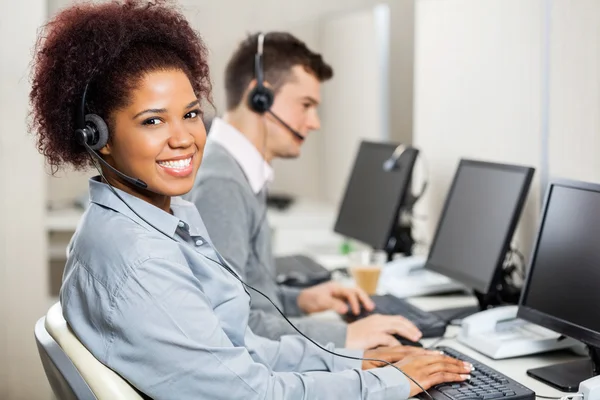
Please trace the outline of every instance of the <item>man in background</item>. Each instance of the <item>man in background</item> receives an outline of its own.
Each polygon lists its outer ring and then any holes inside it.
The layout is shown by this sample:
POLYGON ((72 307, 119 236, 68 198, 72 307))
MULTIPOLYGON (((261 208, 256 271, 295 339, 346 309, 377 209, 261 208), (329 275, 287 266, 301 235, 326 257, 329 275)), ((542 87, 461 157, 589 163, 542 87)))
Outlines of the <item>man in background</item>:
MULTIPOLYGON (((294 158, 299 156, 302 143, 311 131, 318 130, 320 125, 317 109, 320 102, 320 85, 334 76, 332 69, 319 54, 312 52, 304 43, 288 33, 273 32, 268 34, 255 34, 242 41, 228 63, 225 75, 227 111, 224 116, 213 120, 204 153, 203 161, 194 188, 187 198, 195 203, 206 225, 215 246, 246 283, 258 289, 270 298, 303 333, 322 344, 332 342, 339 347, 366 349, 384 345, 397 345, 395 333, 416 342, 422 335, 410 321, 402 317, 374 315, 352 323, 314 318, 310 314, 327 310, 334 310, 341 314, 347 313, 349 303, 352 311, 357 314, 361 306, 371 311, 375 305, 361 289, 344 287, 332 281, 302 290, 278 284, 275 277, 275 264, 271 246, 271 235, 267 220, 266 186, 273 178, 272 160, 276 158, 294 158)), ((256 334, 277 340, 283 335, 297 333, 265 298, 253 292, 249 325, 256 334)))

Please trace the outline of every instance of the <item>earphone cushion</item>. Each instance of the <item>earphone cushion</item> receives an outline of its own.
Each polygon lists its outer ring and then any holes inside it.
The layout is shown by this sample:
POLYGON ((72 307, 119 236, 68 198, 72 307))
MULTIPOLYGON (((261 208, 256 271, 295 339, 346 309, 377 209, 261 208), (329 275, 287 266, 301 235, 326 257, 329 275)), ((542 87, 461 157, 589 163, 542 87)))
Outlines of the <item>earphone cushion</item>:
POLYGON ((252 110, 260 114, 264 113, 270 109, 273 103, 274 99, 274 95, 272 91, 268 88, 263 86, 257 86, 253 88, 249 95, 249 105, 252 110))
POLYGON ((94 150, 99 150, 107 145, 108 139, 108 128, 106 122, 99 116, 95 114, 85 114, 85 121, 87 126, 94 131, 94 138, 93 143, 88 143, 90 147, 94 150))

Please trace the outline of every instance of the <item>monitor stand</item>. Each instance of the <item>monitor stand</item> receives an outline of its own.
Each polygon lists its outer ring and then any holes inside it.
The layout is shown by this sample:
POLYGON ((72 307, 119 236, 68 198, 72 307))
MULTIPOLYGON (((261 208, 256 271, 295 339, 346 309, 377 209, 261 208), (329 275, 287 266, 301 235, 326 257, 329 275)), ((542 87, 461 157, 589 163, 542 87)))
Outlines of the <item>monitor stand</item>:
POLYGON ((591 358, 575 361, 557 364, 545 367, 527 370, 528 375, 557 389, 566 392, 577 392, 580 383, 594 376, 600 374, 600 349, 592 346, 587 347, 591 358))
POLYGON ((478 306, 463 307, 437 310, 431 311, 449 323, 456 320, 461 320, 480 311, 501 306, 518 304, 520 294, 520 290, 512 285, 508 282, 506 272, 504 272, 491 287, 492 287, 488 293, 482 293, 473 289, 473 295, 477 298, 478 306))

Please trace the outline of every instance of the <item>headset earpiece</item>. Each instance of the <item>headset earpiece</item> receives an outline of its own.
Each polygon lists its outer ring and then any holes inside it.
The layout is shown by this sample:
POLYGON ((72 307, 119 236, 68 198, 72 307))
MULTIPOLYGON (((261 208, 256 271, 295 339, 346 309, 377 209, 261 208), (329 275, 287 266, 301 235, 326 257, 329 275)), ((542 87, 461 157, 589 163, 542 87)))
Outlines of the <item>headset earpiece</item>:
POLYGON ((90 148, 96 151, 101 149, 107 145, 108 139, 108 128, 106 122, 99 116, 95 114, 86 114, 85 117, 86 130, 91 131, 91 135, 87 135, 87 142, 90 148))
POLYGON ((252 110, 257 113, 263 114, 269 110, 273 104, 274 98, 274 93, 268 88, 262 85, 258 84, 250 91, 249 97, 249 105, 252 110))
POLYGON ((269 111, 274 101, 274 92, 264 84, 264 73, 262 61, 264 42, 266 34, 260 32, 257 39, 257 51, 255 55, 254 66, 255 71, 256 85, 250 92, 248 96, 248 105, 255 113, 263 114, 269 111))
POLYGON ((76 120, 77 128, 75 132, 77 141, 82 145, 88 145, 85 147, 95 151, 99 150, 107 144, 108 140, 108 128, 106 122, 99 116, 95 114, 85 114, 86 104, 86 98, 89 85, 89 81, 85 86, 76 116, 76 120))

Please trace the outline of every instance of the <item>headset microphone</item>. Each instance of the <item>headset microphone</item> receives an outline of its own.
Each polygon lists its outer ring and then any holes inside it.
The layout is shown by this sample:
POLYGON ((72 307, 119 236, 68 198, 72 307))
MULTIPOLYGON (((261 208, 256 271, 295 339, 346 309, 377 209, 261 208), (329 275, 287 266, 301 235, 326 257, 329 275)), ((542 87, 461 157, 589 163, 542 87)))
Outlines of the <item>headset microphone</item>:
POLYGON ((273 116, 277 121, 287 129, 297 138, 302 141, 304 141, 305 137, 295 130, 279 117, 269 109, 269 110, 266 111, 273 116))
POLYGON ((112 166, 93 150, 91 148, 86 142, 82 142, 83 146, 85 146, 86 150, 104 166, 106 167, 121 178, 131 184, 143 189, 147 189, 147 184, 143 181, 139 179, 133 178, 121 172, 112 166))
POLYGON ((271 110, 274 100, 274 94, 272 90, 264 85, 264 72, 262 62, 263 49, 265 36, 267 36, 263 33, 259 33, 257 41, 258 43, 257 52, 255 55, 255 76, 257 81, 256 86, 250 91, 248 98, 248 105, 253 111, 259 114, 269 113, 271 115, 284 127, 294 135, 299 140, 304 141, 305 137, 278 116, 271 110))

